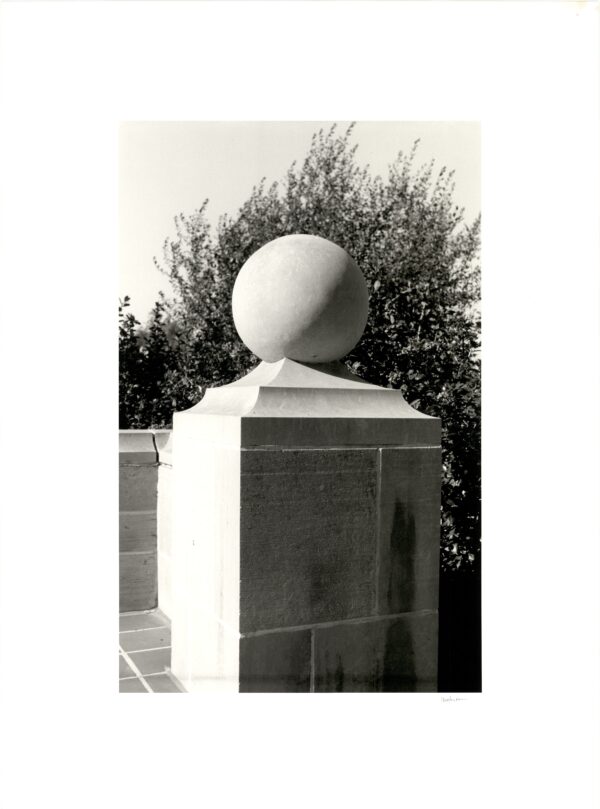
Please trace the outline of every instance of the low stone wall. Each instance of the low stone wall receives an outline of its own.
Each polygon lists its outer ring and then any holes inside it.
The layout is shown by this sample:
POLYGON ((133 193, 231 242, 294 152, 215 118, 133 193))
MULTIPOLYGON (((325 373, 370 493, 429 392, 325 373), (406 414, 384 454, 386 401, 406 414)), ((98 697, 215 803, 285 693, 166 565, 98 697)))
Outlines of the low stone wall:
POLYGON ((169 598, 159 600, 159 591, 168 586, 168 565, 158 565, 159 549, 157 535, 161 535, 163 552, 162 556, 168 563, 170 559, 168 538, 170 534, 167 498, 170 479, 170 452, 166 449, 170 436, 170 431, 121 430, 119 436, 119 550, 120 612, 168 607, 169 598), (159 588, 158 569, 160 569, 164 588, 159 588))

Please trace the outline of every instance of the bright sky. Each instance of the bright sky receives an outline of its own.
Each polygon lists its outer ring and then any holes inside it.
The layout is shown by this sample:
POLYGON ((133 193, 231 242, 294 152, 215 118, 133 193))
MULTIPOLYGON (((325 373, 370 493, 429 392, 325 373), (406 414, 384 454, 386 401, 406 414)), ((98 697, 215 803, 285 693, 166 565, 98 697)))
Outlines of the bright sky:
MULTIPOLYGON (((119 208, 120 230, 120 296, 130 295, 132 312, 144 323, 161 289, 169 293, 169 281, 154 268, 153 257, 161 258, 164 239, 174 234, 173 219, 177 213, 192 213, 208 197, 208 218, 214 225, 222 213, 234 214, 263 176, 269 182, 282 179, 293 160, 302 161, 308 150, 312 134, 321 127, 328 128, 332 122, 132 122, 122 124, 120 131, 120 173, 119 208)), ((480 130, 477 122, 358 122, 351 140, 359 146, 355 157, 360 164, 370 164, 372 173, 384 176, 400 150, 409 151, 416 137, 421 139, 416 159, 423 163, 435 158, 437 164, 455 170, 455 201, 464 208, 467 220, 474 218, 480 211, 480 130)), ((340 121, 339 128, 342 132, 348 124, 340 121)))

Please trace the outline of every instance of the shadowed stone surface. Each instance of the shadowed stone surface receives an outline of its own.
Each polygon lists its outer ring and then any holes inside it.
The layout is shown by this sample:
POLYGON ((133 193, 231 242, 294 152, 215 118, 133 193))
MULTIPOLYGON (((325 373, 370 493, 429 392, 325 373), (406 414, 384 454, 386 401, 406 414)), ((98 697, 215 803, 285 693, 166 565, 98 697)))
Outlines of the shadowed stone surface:
POLYGON ((239 692, 308 692, 310 688, 311 646, 311 631, 286 631, 250 637, 241 637, 240 642, 240 655, 239 692))
POLYGON ((381 449, 380 567, 378 612, 382 614, 397 613, 428 609, 436 610, 438 606, 439 576, 440 502, 441 448, 429 447, 425 449, 381 449))
POLYGON ((119 548, 121 552, 142 551, 155 552, 157 544, 157 526, 156 511, 146 512, 122 512, 119 516, 119 548))
POLYGON ((119 608, 120 612, 142 610, 156 608, 157 602, 156 553, 122 553, 119 560, 120 598, 119 608))
POLYGON ((158 470, 157 465, 144 465, 142 466, 120 466, 119 473, 119 505, 120 511, 147 511, 156 509, 158 470))
MULTIPOLYGON (((242 419, 242 445, 247 448, 264 445, 274 445, 283 449, 289 447, 318 447, 322 448, 350 446, 357 447, 363 446, 372 448, 384 445, 415 446, 431 445, 436 446, 440 443, 439 420, 354 417, 350 418, 330 418, 323 416, 308 418, 295 417, 273 418, 254 416, 242 419)), ((331 415, 334 406, 334 402, 326 402, 331 415)), ((302 403, 306 410, 310 406, 302 403)))
POLYGON ((245 450, 241 452, 240 595, 240 632, 314 623, 371 614, 375 581, 376 532, 376 450, 245 450))
POLYGON ((414 614, 395 618, 383 618, 355 624, 344 624, 332 627, 315 629, 315 691, 326 692, 398 692, 435 691, 437 674, 437 614, 414 614))

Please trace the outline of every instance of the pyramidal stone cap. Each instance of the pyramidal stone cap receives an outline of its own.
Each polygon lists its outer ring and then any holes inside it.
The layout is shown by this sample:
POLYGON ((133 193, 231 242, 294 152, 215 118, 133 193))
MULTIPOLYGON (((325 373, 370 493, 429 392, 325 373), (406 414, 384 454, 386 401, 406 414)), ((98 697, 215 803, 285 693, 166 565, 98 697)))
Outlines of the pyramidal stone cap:
POLYGON ((263 246, 242 266, 234 285, 232 305, 235 323, 242 340, 263 362, 239 380, 206 390, 204 398, 189 410, 174 414, 174 427, 179 425, 180 441, 186 440, 182 424, 190 424, 190 416, 205 422, 205 441, 216 445, 297 447, 322 446, 439 446, 440 420, 415 411, 404 399, 400 390, 382 387, 366 382, 340 362, 362 336, 368 313, 368 292, 362 272, 344 249, 321 237, 298 234, 279 238, 263 246))
POLYGON ((362 336, 368 318, 368 289, 363 275, 356 263, 345 250, 327 239, 315 235, 295 234, 276 239, 266 244, 253 254, 241 268, 233 288, 232 307, 235 326, 243 342, 259 358, 271 364, 285 358, 312 364, 326 363, 340 359, 350 352, 362 336))

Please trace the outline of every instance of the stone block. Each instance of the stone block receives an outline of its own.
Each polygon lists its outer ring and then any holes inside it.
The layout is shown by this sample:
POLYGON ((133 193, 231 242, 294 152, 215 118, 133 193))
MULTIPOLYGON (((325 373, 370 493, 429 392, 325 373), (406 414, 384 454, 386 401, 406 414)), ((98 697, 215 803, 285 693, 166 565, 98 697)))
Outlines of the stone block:
POLYGON ((166 668, 170 666, 171 653, 171 649, 167 647, 158 649, 141 651, 132 653, 129 656, 132 661, 142 675, 155 674, 164 673, 166 668))
POLYGON ((297 630, 270 633, 240 638, 240 649, 239 692, 308 692, 310 688, 311 654, 311 632, 307 630, 297 630))
POLYGON ((381 475, 379 543, 378 614, 393 614, 426 609, 436 610, 438 606, 439 576, 441 450, 438 446, 425 448, 387 448, 380 450, 381 475))
POLYGON ((151 553, 156 551, 157 539, 157 523, 156 512, 152 511, 145 512, 120 512, 119 517, 119 547, 121 552, 144 551, 151 553))
POLYGON ((120 465, 127 464, 152 464, 157 462, 158 458, 152 431, 134 430, 121 430, 119 433, 119 461, 120 465))
POLYGON ((120 612, 124 612, 149 609, 157 607, 157 590, 156 553, 121 553, 119 562, 120 594, 120 603, 119 608, 120 612))
POLYGON ((373 610, 375 588, 377 451, 373 449, 330 450, 241 450, 240 572, 240 631, 244 633, 263 629, 288 627, 367 615, 373 610))
POLYGON ((126 632, 120 635, 119 642, 122 650, 128 653, 156 648, 167 647, 171 645, 170 631, 169 627, 162 626, 147 629, 142 631, 126 632))
POLYGON ((145 511, 156 510, 157 502, 157 489, 158 469, 157 465, 147 465, 143 466, 119 466, 119 511, 145 511))
POLYGON ((435 691, 437 675, 437 613, 421 613, 391 618, 383 618, 354 623, 346 623, 314 629, 314 690, 320 692, 400 692, 435 691))

